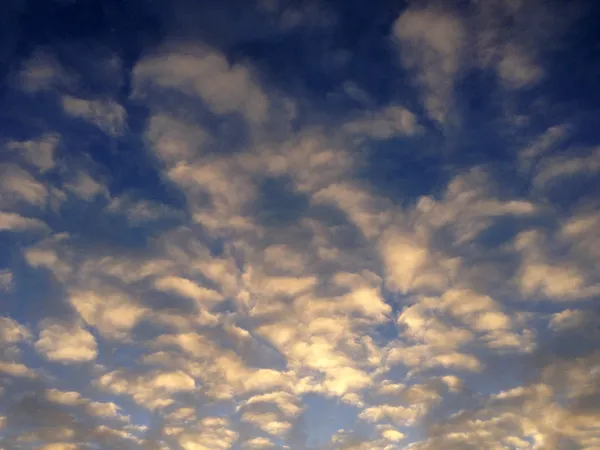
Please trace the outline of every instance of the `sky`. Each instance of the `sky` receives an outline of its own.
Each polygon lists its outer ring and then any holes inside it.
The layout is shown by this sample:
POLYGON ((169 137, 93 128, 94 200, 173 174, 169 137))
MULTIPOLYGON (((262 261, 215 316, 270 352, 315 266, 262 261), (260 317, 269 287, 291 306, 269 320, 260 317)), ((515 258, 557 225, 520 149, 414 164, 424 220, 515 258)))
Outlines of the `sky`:
POLYGON ((0 4, 0 450, 600 450, 600 62, 600 9, 595 1, 513 0, 417 1, 359 0, 9 0, 0 4))

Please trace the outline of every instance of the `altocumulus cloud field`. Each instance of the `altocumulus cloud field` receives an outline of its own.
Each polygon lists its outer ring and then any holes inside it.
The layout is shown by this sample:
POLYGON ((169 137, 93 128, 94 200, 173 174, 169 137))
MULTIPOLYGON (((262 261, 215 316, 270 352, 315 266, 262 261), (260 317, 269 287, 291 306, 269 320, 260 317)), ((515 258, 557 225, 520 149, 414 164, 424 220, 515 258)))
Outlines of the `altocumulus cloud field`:
POLYGON ((591 1, 361 1, 11 0, 0 8, 0 450, 253 450, 559 450, 600 449, 600 42, 598 5, 591 1))

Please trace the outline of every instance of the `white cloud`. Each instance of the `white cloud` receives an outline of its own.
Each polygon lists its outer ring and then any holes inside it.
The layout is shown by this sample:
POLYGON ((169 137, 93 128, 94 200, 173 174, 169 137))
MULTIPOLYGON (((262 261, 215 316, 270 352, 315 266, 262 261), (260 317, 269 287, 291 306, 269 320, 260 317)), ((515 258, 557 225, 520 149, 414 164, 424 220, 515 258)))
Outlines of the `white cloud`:
POLYGON ((207 131, 196 125, 187 123, 162 114, 158 114, 151 117, 145 133, 145 136, 157 156, 166 163, 172 165, 185 161, 189 161, 201 154, 210 137, 207 131))
POLYGON ((62 99, 62 109, 69 115, 85 120, 96 126, 111 136, 120 136, 124 131, 126 126, 127 114, 126 110, 122 106, 112 99, 102 100, 88 100, 65 95, 62 99))
POLYGON ((566 309, 566 310, 553 314, 549 323, 550 328, 557 331, 576 329, 580 327, 586 323, 589 317, 589 313, 581 310, 566 309))
POLYGON ((498 73, 502 81, 504 87, 512 89, 522 88, 533 84, 539 80, 544 74, 543 70, 536 64, 518 47, 512 44, 507 44, 501 52, 501 56, 497 67, 498 73))
POLYGON ((178 444, 185 450, 206 450, 210 449, 221 450, 225 450, 229 449, 237 438, 238 434, 230 428, 229 422, 226 418, 212 417, 206 417, 199 422, 196 430, 192 429, 186 429, 186 431, 178 436, 178 444))
POLYGON ((127 338, 128 333, 144 316, 148 314, 148 310, 135 302, 126 294, 122 292, 112 291, 101 292, 97 291, 73 290, 69 296, 69 300, 74 309, 88 325, 97 328, 100 333, 107 338, 116 339, 123 339, 127 338))
POLYGON ((123 214, 131 225, 137 225, 145 223, 150 223, 154 221, 166 218, 174 218, 178 216, 179 212, 163 204, 156 203, 147 199, 137 200, 128 195, 123 195, 112 199, 105 209, 108 213, 123 214))
POLYGON ((393 442, 399 442, 405 438, 405 434, 398 430, 390 426, 377 426, 381 434, 386 440, 393 442))
POLYGON ((244 411, 241 416, 241 420, 245 422, 250 423, 262 430, 270 434, 277 436, 282 436, 286 434, 292 425, 291 423, 279 420, 278 414, 270 412, 260 412, 244 411))
POLYGON ((8 317, 0 317, 0 345, 13 344, 30 338, 31 335, 28 329, 14 320, 8 317))
POLYGON ((521 170, 526 173, 536 164, 539 159, 548 152, 556 148, 569 134, 569 127, 564 124, 552 126, 535 139, 519 152, 518 157, 521 170))
POLYGON ((422 91, 424 106, 432 118, 441 123, 445 123, 452 109, 453 99, 453 90, 455 78, 461 67, 462 54, 466 37, 463 22, 457 15, 432 8, 428 9, 409 8, 395 21, 393 28, 393 36, 399 44, 402 63, 408 69, 415 72, 415 79, 422 91))
POLYGON ((36 206, 43 206, 48 196, 48 190, 43 184, 39 182, 29 173, 16 165, 0 165, 0 207, 7 208, 21 203, 25 203, 36 206))
POLYGON ((12 271, 5 269, 0 269, 0 292, 4 291, 5 292, 11 292, 14 286, 14 279, 12 271))
POLYGON ((7 374, 14 377, 33 378, 37 376, 36 372, 32 369, 23 364, 19 363, 11 362, 4 362, 0 361, 0 373, 7 374))
POLYGON ((392 137, 406 135, 412 135, 418 132, 419 128, 415 115, 405 108, 397 106, 390 106, 380 111, 368 114, 364 117, 350 122, 344 125, 343 129, 351 134, 368 136, 377 139, 388 139, 392 137))
POLYGON ((48 228, 45 223, 37 219, 30 218, 24 217, 16 213, 4 212, 0 211, 0 230, 11 230, 15 231, 34 230, 45 230, 48 228))
POLYGON ((38 448, 38 450, 77 450, 80 448, 78 445, 70 443, 52 443, 48 444, 45 444, 38 448))
POLYGON ((47 133, 35 139, 24 141, 12 141, 7 144, 7 148, 20 152, 22 158, 30 164, 36 166, 40 171, 44 172, 52 169, 56 166, 56 162, 54 158, 55 151, 60 142, 60 136, 55 133, 47 133))
POLYGON ((222 300, 221 296, 217 291, 200 286, 188 279, 180 277, 169 276, 156 279, 154 283, 155 288, 162 291, 176 294, 195 300, 200 305, 204 305, 208 306, 222 300))
POLYGON ((536 187, 542 189, 550 183, 563 179, 570 176, 595 174, 600 172, 600 147, 589 151, 584 155, 579 156, 569 155, 562 155, 545 158, 539 165, 539 167, 534 177, 534 183, 536 187))
POLYGON ((523 295, 529 297, 541 294, 543 298, 559 301, 565 301, 591 297, 600 293, 600 284, 594 271, 584 270, 582 255, 572 251, 565 254, 564 249, 554 250, 548 235, 540 231, 526 231, 519 234, 515 239, 515 248, 521 256, 522 260, 515 280, 523 295))
POLYGON ((25 259, 29 265, 36 268, 41 267, 47 269, 52 272, 57 279, 63 281, 71 274, 71 267, 60 260, 56 252, 50 249, 42 248, 34 248, 36 247, 28 249, 25 253, 25 259))
POLYGON ((141 375, 139 374, 129 373, 121 369, 119 369, 103 375, 93 382, 99 387, 115 395, 127 395, 132 397, 137 404, 149 409, 163 408, 174 404, 173 394, 179 392, 188 392, 196 390, 196 384, 193 378, 181 371, 149 371, 141 375))
POLYGON ((93 335, 83 328, 75 324, 67 324, 49 321, 43 321, 42 328, 39 337, 35 344, 35 349, 48 360, 66 363, 74 363, 87 362, 95 360, 97 355, 97 344, 93 335))
POLYGON ((249 449, 254 449, 275 448, 274 444, 268 439, 264 437, 255 437, 248 440, 243 443, 243 447, 249 449))
POLYGON ((269 103, 267 96, 253 79, 251 72, 241 64, 230 65, 223 55, 211 49, 196 46, 172 51, 168 50, 145 58, 138 62, 134 69, 135 91, 137 95, 142 95, 147 90, 147 86, 152 84, 163 88, 176 89, 188 94, 200 97, 214 113, 220 114, 240 112, 252 123, 261 123, 267 118, 269 103))
POLYGON ((67 74, 52 54, 39 50, 34 52, 28 60, 24 63, 18 76, 18 83, 21 89, 29 93, 34 93, 38 92, 64 88, 74 83, 74 79, 71 75, 67 74))
POLYGON ((46 391, 45 395, 48 400, 55 403, 67 406, 75 406, 87 402, 81 396, 78 392, 72 391, 62 391, 55 389, 50 389, 46 391))

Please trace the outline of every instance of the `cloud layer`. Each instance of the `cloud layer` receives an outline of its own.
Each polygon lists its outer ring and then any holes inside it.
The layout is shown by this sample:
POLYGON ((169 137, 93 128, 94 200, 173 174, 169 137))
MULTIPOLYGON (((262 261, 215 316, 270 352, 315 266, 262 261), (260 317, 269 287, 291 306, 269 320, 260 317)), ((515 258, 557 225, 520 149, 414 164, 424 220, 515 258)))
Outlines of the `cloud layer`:
POLYGON ((53 14, 70 13, 63 36, 42 44, 26 13, 19 23, 29 43, 23 54, 11 54, 3 104, 12 121, 0 134, 0 283, 0 445, 4 450, 163 449, 417 450, 450 449, 600 449, 599 312, 600 279, 599 142, 575 91, 561 92, 564 82, 555 66, 561 50, 545 45, 552 38, 581 50, 590 42, 574 43, 569 30, 587 26, 581 9, 536 2, 467 2, 459 8, 437 2, 412 2, 405 9, 314 1, 291 7, 277 1, 214 6, 203 15, 191 3, 178 1, 164 8, 128 4, 124 11, 141 31, 135 38, 111 7, 95 12, 77 3, 49 2, 48 35, 59 36, 53 14), (85 31, 82 26, 88 15, 98 14, 99 27, 85 31))

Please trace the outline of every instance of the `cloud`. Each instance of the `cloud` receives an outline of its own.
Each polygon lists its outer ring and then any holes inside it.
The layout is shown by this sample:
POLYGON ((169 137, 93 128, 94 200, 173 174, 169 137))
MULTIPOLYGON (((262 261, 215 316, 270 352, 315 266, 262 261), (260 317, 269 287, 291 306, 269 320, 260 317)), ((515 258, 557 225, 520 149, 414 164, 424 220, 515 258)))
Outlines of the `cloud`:
MULTIPOLYGON (((519 234, 515 239, 514 244, 516 249, 522 256, 520 267, 515 280, 524 296, 532 297, 537 294, 554 301, 566 301, 596 296, 600 290, 597 277, 594 271, 587 268, 588 257, 595 258, 593 254, 586 254, 588 250, 581 251, 576 242, 584 236, 574 235, 571 239, 567 238, 572 247, 565 253, 564 246, 555 244, 551 237, 540 231, 526 231, 519 234), (563 257, 558 257, 561 252, 563 257), (551 242, 555 245, 547 245, 551 242)), ((589 238, 595 240, 594 236, 588 234, 589 238)), ((565 234, 569 236, 569 231, 565 234)))
POLYGON ((405 434, 398 430, 393 428, 394 427, 388 427, 382 426, 384 427, 378 427, 380 431, 382 436, 387 440, 391 442, 397 442, 401 441, 405 438, 405 434))
POLYGON ((550 39, 559 39, 566 26, 572 19, 572 14, 568 8, 562 8, 539 1, 521 2, 490 1, 476 3, 474 10, 475 14, 473 24, 476 61, 479 67, 492 69, 498 77, 502 88, 511 91, 534 86, 547 74, 540 61, 547 51, 546 42, 550 39))
POLYGON ((243 444, 244 448, 253 449, 258 449, 271 448, 275 447, 273 443, 268 439, 264 437, 256 437, 248 440, 243 444))
POLYGON ((167 292, 171 292, 197 301, 200 305, 205 304, 209 304, 221 301, 220 294, 210 289, 202 287, 187 279, 179 277, 163 277, 155 280, 155 287, 160 290, 167 292))
POLYGON ((23 340, 31 338, 31 334, 27 328, 9 317, 0 317, 0 345, 11 344, 17 343, 23 340))
POLYGON ((68 115, 85 120, 96 126, 106 133, 111 136, 118 136, 122 134, 126 126, 127 113, 123 107, 112 99, 104 100, 88 100, 65 95, 62 99, 62 108, 68 115))
POLYGON ((537 172, 534 177, 534 182, 537 188, 543 188, 549 184, 568 177, 590 175, 600 172, 600 149, 593 149, 586 155, 579 156, 571 155, 562 155, 546 158, 539 163, 537 172))
POLYGON ((10 270, 6 269, 1 269, 0 272, 0 291, 8 292, 12 291, 14 284, 13 274, 10 270))
POLYGON ((100 388, 115 395, 127 395, 133 398, 136 403, 149 409, 164 408, 174 403, 172 396, 173 393, 182 392, 189 392, 194 390, 196 386, 194 379, 182 371, 150 371, 144 374, 129 373, 123 369, 119 369, 100 376, 94 383, 100 388))
POLYGON ((52 443, 50 444, 46 444, 40 447, 39 446, 39 450, 76 450, 80 447, 78 445, 69 443, 52 443))
POLYGON ((50 91, 53 89, 59 89, 71 85, 75 81, 71 75, 67 74, 55 57, 50 53, 39 50, 34 52, 28 60, 22 66, 17 78, 20 88, 29 93, 36 93, 42 91, 50 91))
POLYGON ((107 291, 102 293, 82 290, 75 290, 70 293, 69 300, 75 310, 88 325, 97 328, 100 333, 107 338, 118 339, 122 339, 126 338, 129 331, 148 313, 147 309, 133 301, 125 293, 116 291, 107 291))
POLYGON ((43 206, 48 198, 48 190, 44 184, 40 183, 29 173, 14 164, 0 165, 0 207, 4 208, 8 208, 16 206, 20 204, 28 204, 36 206, 43 206))
POLYGON ((0 212, 0 230, 24 231, 25 230, 41 230, 43 231, 48 229, 47 225, 43 222, 37 219, 29 218, 24 217, 16 213, 0 212))
POLYGON ((35 344, 35 349, 48 360, 65 363, 74 363, 87 362, 95 360, 97 356, 97 344, 93 335, 83 328, 73 325, 46 321, 42 323, 42 329, 38 339, 35 344))
POLYGON ((110 402, 101 402, 93 401, 87 398, 82 397, 80 393, 73 391, 60 391, 56 389, 50 389, 45 392, 45 396, 49 401, 63 406, 72 407, 81 407, 91 416, 101 418, 119 418, 128 423, 128 417, 119 415, 120 407, 114 403, 110 402))
POLYGON ((145 136, 155 153, 161 160, 170 165, 191 160, 202 152, 210 138, 209 133, 201 127, 197 125, 184 122, 164 114, 155 114, 150 119, 145 134, 145 136))
POLYGON ((403 12, 394 24, 392 33, 399 46, 401 61, 406 68, 414 73, 415 80, 422 92, 424 106, 431 118, 441 123, 445 123, 452 109, 454 80, 461 67, 462 53, 464 49, 466 34, 462 20, 456 15, 432 8, 425 9, 409 8, 403 12))
POLYGON ((35 139, 24 141, 12 141, 7 144, 7 148, 16 151, 28 163, 36 167, 43 172, 53 169, 56 165, 54 155, 57 148, 60 143, 60 136, 55 133, 47 133, 35 139))
MULTIPOLYGON (((541 64, 550 53, 540 45, 555 32, 540 30, 553 6, 504 0, 474 3, 458 10, 412 3, 393 17, 376 5, 332 7, 319 19, 321 7, 262 4, 263 9, 214 7, 245 18, 242 28, 214 24, 233 36, 224 43, 209 30, 194 29, 199 38, 164 36, 165 45, 151 49, 142 27, 139 41, 130 42, 110 8, 104 11, 127 58, 102 58, 85 43, 71 44, 68 39, 15 64, 20 88, 7 93, 15 125, 3 130, 6 161, 0 170, 0 229, 9 249, 0 255, 0 293, 10 300, 0 319, 0 379, 2 446, 9 448, 152 450, 182 449, 419 450, 480 448, 561 449, 598 447, 597 297, 600 292, 600 220, 594 191, 579 193, 569 182, 593 180, 599 172, 593 134, 586 135, 587 116, 556 100, 575 91, 547 92, 562 76, 541 64), (79 136, 83 128, 107 134, 119 153, 79 136), (342 65, 321 64, 341 51, 347 54, 342 65), (390 24, 394 50, 380 31, 390 24), (427 117, 417 116, 414 93, 427 117), (469 108, 475 122, 457 116, 469 108), (100 229, 83 229, 97 218, 100 229), (342 50, 356 38, 355 52, 342 50), (406 74, 393 74, 398 63, 406 74)), ((160 8, 147 14, 159 21, 171 13, 160 8)), ((128 10, 125 15, 135 23, 140 11, 128 10)))
POLYGON ((142 95, 153 85, 162 88, 178 90, 186 94, 200 97, 215 114, 222 114, 241 112, 251 123, 260 123, 267 119, 269 104, 267 96, 257 84, 248 68, 241 64, 230 65, 223 55, 207 47, 189 46, 186 48, 166 49, 154 55, 148 56, 139 62, 134 69, 135 91, 137 96, 142 95))
POLYGON ((389 106, 381 111, 365 115, 366 117, 352 121, 344 125, 344 130, 352 134, 363 135, 377 139, 385 140, 395 136, 412 135, 418 132, 420 128, 417 123, 417 120, 413 113, 404 108, 397 106, 389 106))
POLYGON ((229 428, 229 423, 227 419, 216 417, 206 417, 198 423, 197 430, 189 429, 177 436, 178 443, 184 450, 201 450, 208 449, 225 450, 229 449, 237 438, 238 434, 229 428))
POLYGON ((514 45, 508 44, 501 52, 501 56, 498 65, 498 73, 505 88, 516 89, 531 85, 538 81, 544 74, 543 70, 532 61, 528 56, 524 54, 522 50, 514 45))
POLYGON ((25 365, 20 363, 10 362, 4 362, 0 361, 0 372, 14 377, 33 378, 37 376, 35 371, 25 365))

